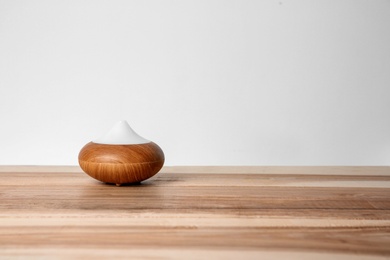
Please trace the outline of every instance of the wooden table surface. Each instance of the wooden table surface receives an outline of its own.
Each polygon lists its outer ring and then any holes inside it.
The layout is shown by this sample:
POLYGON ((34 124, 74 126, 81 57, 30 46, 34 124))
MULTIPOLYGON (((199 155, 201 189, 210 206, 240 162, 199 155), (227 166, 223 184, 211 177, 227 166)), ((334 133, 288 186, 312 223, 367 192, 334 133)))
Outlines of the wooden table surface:
POLYGON ((100 258, 121 259, 281 259, 390 259, 390 167, 166 167, 156 176, 140 185, 118 187, 99 183, 85 174, 77 167, 23 167, 1 166, 0 171, 0 258, 23 258, 51 259, 55 258, 92 259, 100 258))

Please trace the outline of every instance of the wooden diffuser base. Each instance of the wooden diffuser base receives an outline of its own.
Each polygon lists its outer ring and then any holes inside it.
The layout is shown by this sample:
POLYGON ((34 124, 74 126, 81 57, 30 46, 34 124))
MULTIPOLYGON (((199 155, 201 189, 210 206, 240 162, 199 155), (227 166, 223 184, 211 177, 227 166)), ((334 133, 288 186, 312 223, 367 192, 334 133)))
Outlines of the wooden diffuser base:
POLYGON ((81 149, 78 159, 81 168, 90 176, 102 182, 115 184, 119 186, 123 184, 138 183, 151 177, 157 173, 162 167, 164 163, 164 153, 158 145, 152 142, 140 144, 120 145, 103 144, 90 142, 81 149))

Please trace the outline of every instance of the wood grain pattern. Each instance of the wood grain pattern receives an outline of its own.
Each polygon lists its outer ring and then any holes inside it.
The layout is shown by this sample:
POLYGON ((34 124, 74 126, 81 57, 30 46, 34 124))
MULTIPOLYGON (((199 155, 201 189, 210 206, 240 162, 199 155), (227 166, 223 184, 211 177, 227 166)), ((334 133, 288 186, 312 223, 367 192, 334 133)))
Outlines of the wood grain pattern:
POLYGON ((113 145, 101 144, 90 142, 82 148, 79 154, 79 163, 84 172, 96 179, 106 183, 112 183, 118 185, 132 183, 138 183, 147 179, 155 175, 162 167, 164 163, 164 156, 163 152, 159 146, 152 142, 143 144, 125 145, 113 145))
MULTIPOLYGON (((177 168, 167 167, 162 169, 161 173, 139 185, 116 187, 97 182, 80 171, 67 172, 59 170, 51 172, 43 171, 28 172, 10 168, 6 172, 0 168, 0 258, 18 257, 23 258, 86 258, 197 259, 201 258, 238 259, 273 259, 277 258, 300 259, 390 259, 390 184, 389 167, 381 169, 384 175, 351 175, 350 171, 340 175, 305 174, 293 173, 263 174, 212 174, 208 168, 206 173, 180 173, 177 168)), ((186 168, 187 172, 193 172, 195 168, 186 168)))

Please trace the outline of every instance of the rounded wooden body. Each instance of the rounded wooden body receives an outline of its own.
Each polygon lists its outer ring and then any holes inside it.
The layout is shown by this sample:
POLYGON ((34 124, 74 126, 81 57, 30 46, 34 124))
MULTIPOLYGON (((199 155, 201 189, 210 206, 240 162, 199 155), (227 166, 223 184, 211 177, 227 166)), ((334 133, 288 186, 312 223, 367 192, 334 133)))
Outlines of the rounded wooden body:
POLYGON ((83 147, 80 152, 78 158, 80 166, 85 173, 98 180, 107 183, 111 183, 119 185, 129 183, 138 183, 151 177, 157 173, 162 167, 164 163, 164 153, 158 145, 152 142, 142 144, 122 145, 101 144, 90 142, 83 147))

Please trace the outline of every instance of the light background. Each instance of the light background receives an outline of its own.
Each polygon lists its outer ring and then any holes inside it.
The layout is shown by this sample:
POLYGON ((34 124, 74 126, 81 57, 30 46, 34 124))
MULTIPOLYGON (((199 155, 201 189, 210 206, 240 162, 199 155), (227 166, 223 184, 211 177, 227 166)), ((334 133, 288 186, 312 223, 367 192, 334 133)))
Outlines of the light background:
POLYGON ((249 1, 245 0, 145 1, 8 1, 0 0, 0 164, 43 165, 76 165, 78 152, 84 144, 102 135, 118 120, 126 119, 139 134, 159 144, 165 152, 167 165, 390 165, 390 1, 354 0, 326 1, 249 1))

